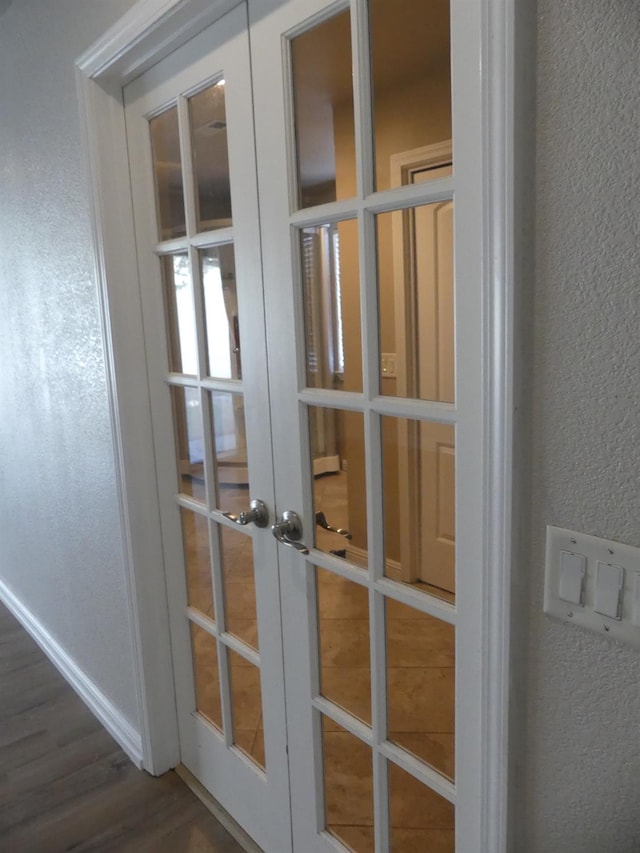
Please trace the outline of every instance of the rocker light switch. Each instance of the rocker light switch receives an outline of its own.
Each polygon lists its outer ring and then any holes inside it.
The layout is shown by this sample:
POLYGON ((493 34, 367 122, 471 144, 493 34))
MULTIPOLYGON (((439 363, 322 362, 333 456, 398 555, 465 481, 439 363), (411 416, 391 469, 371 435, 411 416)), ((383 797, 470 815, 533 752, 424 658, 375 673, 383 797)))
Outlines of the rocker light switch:
POLYGON ((640 548, 563 528, 547 526, 544 612, 567 623, 587 629, 609 639, 628 644, 640 650, 640 548))
POLYGON ((621 604, 621 595, 624 583, 624 568, 618 565, 608 564, 598 561, 594 603, 594 610, 601 614, 617 620, 622 619, 621 604))
POLYGON ((562 550, 560 554, 559 589, 559 598, 570 603, 582 606, 584 603, 584 586, 586 571, 586 557, 582 555, 562 550))

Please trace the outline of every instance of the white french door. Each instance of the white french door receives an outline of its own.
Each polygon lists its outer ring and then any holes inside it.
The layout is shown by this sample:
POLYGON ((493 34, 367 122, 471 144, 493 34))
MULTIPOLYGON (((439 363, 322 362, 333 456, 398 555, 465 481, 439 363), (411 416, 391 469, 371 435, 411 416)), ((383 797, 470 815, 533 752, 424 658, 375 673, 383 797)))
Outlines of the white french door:
POLYGON ((138 78, 124 90, 129 147, 182 761, 268 853, 321 851, 473 853, 481 833, 483 675, 481 670, 483 570, 483 453, 482 183, 476 157, 483 144, 477 66, 480 54, 478 10, 461 0, 401 0, 249 0, 138 78), (453 166, 404 185, 393 166, 401 152, 453 142, 453 166), (453 210, 454 239, 443 242, 431 285, 419 260, 435 237, 421 228, 441 209, 453 210), (440 346, 399 340, 399 315, 407 317, 406 337, 432 334, 419 320, 426 301, 439 313, 438 334, 450 343, 449 365, 430 363, 440 346), (453 308, 436 304, 454 267, 453 308), (424 377, 441 373, 454 377, 443 392, 424 377), (332 462, 318 465, 318 446, 332 462), (408 477, 407 459, 421 460, 408 477))
POLYGON ((270 421, 246 8, 240 5, 124 89, 141 291, 170 620, 181 761, 265 850, 286 852, 291 846, 277 546, 266 525, 275 505, 270 421))

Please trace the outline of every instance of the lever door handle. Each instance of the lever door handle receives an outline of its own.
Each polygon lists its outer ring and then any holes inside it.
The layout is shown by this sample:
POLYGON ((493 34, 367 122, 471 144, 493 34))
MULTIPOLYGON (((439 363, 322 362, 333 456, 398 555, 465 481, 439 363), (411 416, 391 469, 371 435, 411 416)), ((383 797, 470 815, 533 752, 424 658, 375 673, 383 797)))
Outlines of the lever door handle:
POLYGON ((269 520, 269 513, 267 507, 263 501, 255 499, 250 502, 250 509, 247 511, 243 511, 236 515, 230 512, 221 513, 223 516, 237 524, 243 526, 254 523, 256 527, 263 528, 268 526, 269 520))
POLYGON ((315 516, 316 524, 326 530, 340 535, 349 540, 352 540, 352 534, 347 530, 343 528, 337 528, 330 525, 327 521, 324 512, 318 511, 315 516))
POLYGON ((281 543, 296 550, 302 554, 309 554, 309 550, 304 544, 299 541, 302 536, 302 524, 298 515, 293 510, 287 510, 282 513, 282 517, 280 521, 273 525, 271 529, 274 537, 281 543))

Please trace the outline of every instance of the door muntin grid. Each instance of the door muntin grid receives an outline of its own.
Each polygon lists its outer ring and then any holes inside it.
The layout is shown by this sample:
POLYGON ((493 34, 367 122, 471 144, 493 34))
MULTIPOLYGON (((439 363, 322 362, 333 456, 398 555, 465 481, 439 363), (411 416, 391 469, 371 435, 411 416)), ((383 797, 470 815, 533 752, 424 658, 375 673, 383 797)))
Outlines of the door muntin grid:
MULTIPOLYGON (((453 814, 456 798, 454 774, 454 706, 456 609, 451 595, 428 589, 419 592, 389 572, 384 532, 385 506, 385 433, 402 423, 421 424, 454 436, 457 422, 457 406, 441 393, 434 397, 429 391, 403 395, 405 399, 385 400, 385 363, 380 318, 385 309, 379 288, 381 260, 377 219, 452 201, 455 181, 450 171, 407 191, 388 193, 389 179, 379 169, 369 142, 380 79, 379 68, 372 73, 375 95, 370 93, 371 68, 366 33, 369 21, 364 2, 351 3, 352 27, 359 26, 354 62, 356 163, 349 193, 335 192, 334 198, 347 200, 326 203, 316 210, 311 202, 301 194, 290 185, 291 212, 289 222, 291 230, 294 286, 303 297, 297 301, 298 395, 302 444, 304 518, 316 521, 319 498, 314 458, 319 411, 327 414, 340 410, 363 419, 365 452, 363 489, 359 496, 366 509, 367 545, 360 560, 349 559, 348 541, 334 549, 323 547, 316 534, 307 569, 315 574, 326 573, 365 592, 368 602, 369 660, 361 667, 371 693, 371 711, 348 695, 357 674, 339 679, 327 690, 327 660, 341 656, 327 640, 320 582, 308 587, 316 597, 309 609, 311 653, 312 713, 314 717, 316 779, 324 779, 323 790, 318 793, 317 825, 355 850, 408 850, 405 830, 440 833, 443 849, 455 849, 453 814), (357 222, 360 310, 356 320, 362 343, 361 393, 350 393, 334 382, 307 381, 317 370, 317 348, 323 328, 311 322, 308 258, 303 250, 310 234, 322 234, 328 223, 348 219, 357 222), (349 733, 371 750, 371 780, 372 812, 378 816, 358 843, 336 833, 330 819, 334 803, 326 810, 327 772, 324 762, 328 723, 349 733), (411 732, 407 711, 387 701, 391 682, 407 691, 443 682, 441 707, 434 710, 430 726, 443 731, 430 732, 411 732), (404 827, 397 792, 405 787, 405 776, 432 798, 433 824, 421 827, 404 827), (428 667, 416 665, 415 657, 398 655, 398 639, 407 633, 407 613, 411 615, 426 646, 442 644, 428 667)), ((289 104, 289 176, 301 175, 295 167, 298 133, 294 128, 297 111, 289 104)), ((288 90, 296 92, 295 64, 284 62, 288 90)), ((330 19, 335 7, 310 19, 310 29, 330 19)), ((360 637, 352 637, 358 663, 363 664, 360 637)), ((383 147, 377 122, 375 144, 378 164, 383 147)), ((302 23, 290 36, 299 39, 305 29, 302 23)), ((451 139, 450 122, 442 138, 451 139)), ((315 314, 323 298, 314 297, 315 314)), ((447 507, 446 517, 455 512, 454 503, 447 507)), ((326 361, 330 363, 332 346, 328 347, 326 361)), ((330 287, 325 304, 333 301, 330 287)), ((381 3, 373 11, 379 16, 381 3)))
MULTIPOLYGON (((151 162, 155 181, 160 240, 153 247, 162 276, 166 344, 163 379, 172 414, 176 477, 173 502, 182 524, 182 554, 172 546, 173 562, 168 571, 184 575, 173 589, 185 588, 185 620, 193 669, 193 708, 202 725, 259 777, 266 778, 267 760, 263 707, 262 658, 259 649, 258 612, 255 576, 255 530, 240 528, 222 514, 241 510, 249 501, 252 465, 244 403, 246 388, 241 364, 240 341, 243 305, 247 305, 242 276, 236 281, 235 245, 238 229, 244 246, 251 227, 234 228, 231 210, 230 160, 239 155, 228 152, 224 71, 210 73, 207 78, 146 115, 150 132, 151 162), (164 114, 169 115, 169 142, 173 163, 162 162, 159 138, 164 114), (166 218, 176 210, 185 212, 176 227, 166 218), (212 153, 225 162, 211 163, 212 153)), ((249 371, 249 387, 255 388, 258 383, 255 369, 249 371)), ((278 655, 271 649, 271 670, 278 655)), ((247 269, 246 249, 241 269, 247 269)))

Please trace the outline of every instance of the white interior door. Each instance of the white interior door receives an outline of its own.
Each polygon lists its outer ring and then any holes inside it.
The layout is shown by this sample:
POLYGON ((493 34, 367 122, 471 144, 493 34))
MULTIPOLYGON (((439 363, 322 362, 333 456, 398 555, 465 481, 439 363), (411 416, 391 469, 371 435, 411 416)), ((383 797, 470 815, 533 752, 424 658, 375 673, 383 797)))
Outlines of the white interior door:
POLYGON ((124 90, 156 461, 171 628, 181 761, 265 850, 281 852, 291 848, 277 550, 264 518, 248 516, 251 500, 263 500, 265 515, 273 516, 274 494, 251 95, 246 7, 240 6, 130 84, 124 90))
MULTIPOLYGON (((476 281, 481 258, 482 188, 476 163, 482 132, 473 56, 479 57, 479 25, 462 0, 399 0, 251 0, 237 9, 126 87, 125 99, 168 591, 182 760, 268 853, 352 850, 358 853, 475 852, 481 831, 483 685, 477 657, 484 636, 481 618, 483 494, 482 297, 476 281), (422 232, 444 218, 455 238, 438 245, 438 263, 456 270, 451 302, 430 327, 410 276, 401 307, 394 286, 394 222, 406 213, 414 224, 414 271, 426 262, 422 232), (388 370, 399 350, 398 312, 417 336, 431 336, 414 358, 454 341, 445 394, 388 370), (402 571, 403 550, 426 535, 405 521, 407 504, 421 526, 448 534, 449 580, 439 586, 402 571), (393 155, 453 139, 453 170, 406 186, 390 170, 393 155), (241 515, 253 498, 264 501, 279 540, 241 515), (323 275, 308 265, 309 234, 325 242, 323 275), (330 462, 318 466, 320 434, 330 462), (409 478, 403 468, 411 457, 420 461, 409 478), (430 505, 434 476, 444 487, 430 505), (429 442, 447 450, 438 457, 429 442)), ((401 366, 416 377, 420 364, 401 366)))
MULTIPOLYGON (((482 702, 477 661, 482 637, 477 608, 481 559, 483 422, 481 389, 482 325, 477 277, 481 215, 478 173, 472 166, 482 138, 473 88, 474 21, 465 3, 358 0, 328 4, 326 0, 250 1, 258 170, 278 506, 285 670, 291 783, 294 850, 315 853, 343 847, 359 852, 475 851, 481 833, 477 810, 480 798, 479 730, 482 702), (401 212, 411 213, 418 237, 441 213, 451 218, 456 243, 439 246, 439 260, 457 273, 449 312, 441 314, 439 329, 456 351, 451 354, 449 387, 443 396, 423 383, 403 387, 389 367, 398 351, 393 264, 393 222, 401 212), (310 281, 304 261, 304 233, 330 225, 338 233, 338 271, 324 300, 339 305, 343 365, 339 383, 334 375, 319 383, 309 345, 310 281), (416 500, 417 516, 450 535, 456 566, 443 590, 400 571, 404 536, 419 541, 424 531, 402 524, 402 506, 416 500), (453 169, 405 186, 393 181, 390 164, 393 154, 453 139, 453 169), (340 470, 321 478, 314 473, 311 428, 321 410, 330 412, 336 424, 340 470), (407 458, 402 435, 421 441, 414 458, 423 462, 402 484, 400 461, 407 458), (435 469, 441 472, 445 498, 427 505, 435 469), (437 459, 425 436, 449 451, 437 459), (315 524, 320 511, 327 525, 315 524)), ((433 334, 421 315, 426 306, 418 298, 407 279, 405 312, 419 336, 433 334)), ((421 352, 439 347, 431 340, 421 352)))

